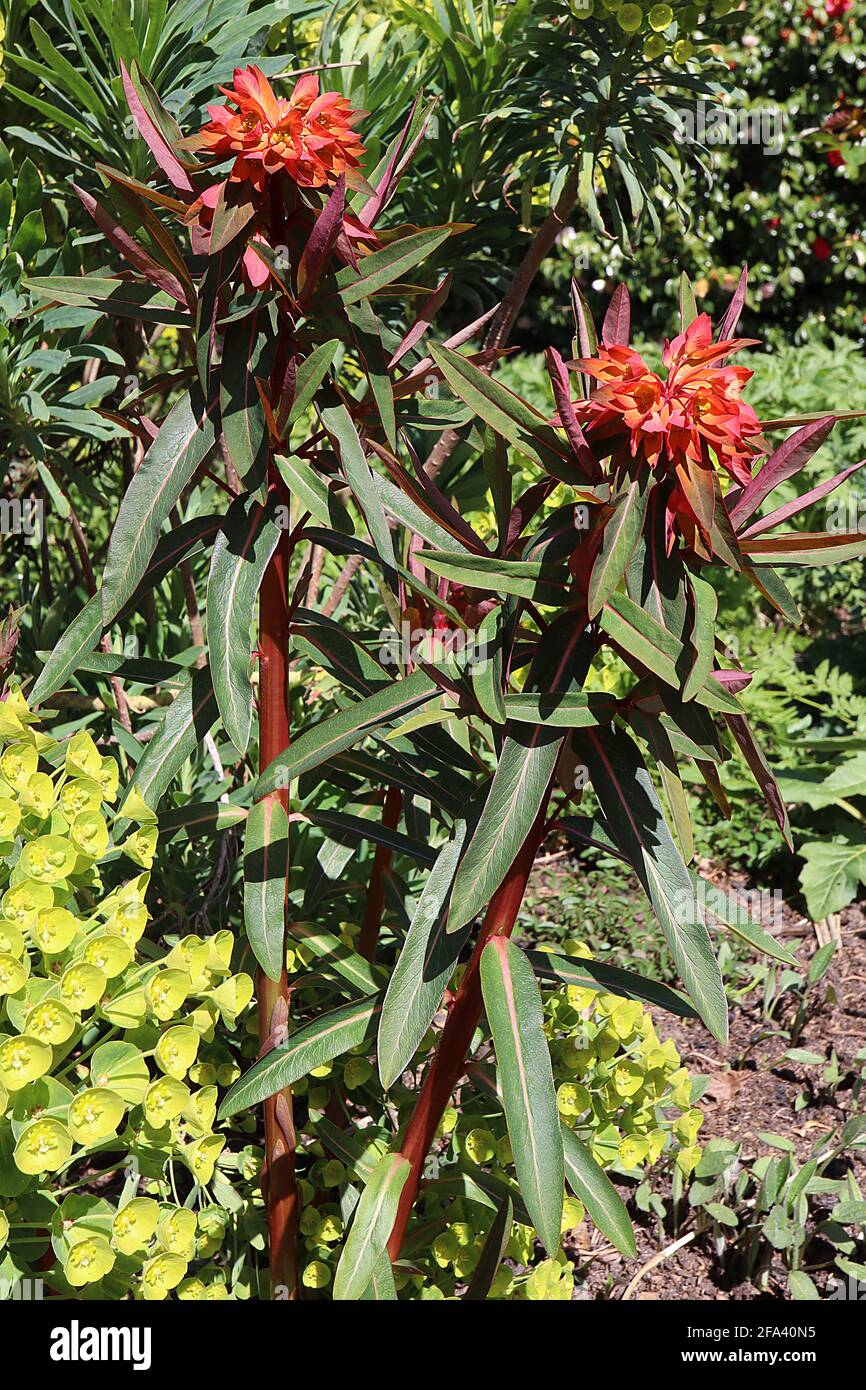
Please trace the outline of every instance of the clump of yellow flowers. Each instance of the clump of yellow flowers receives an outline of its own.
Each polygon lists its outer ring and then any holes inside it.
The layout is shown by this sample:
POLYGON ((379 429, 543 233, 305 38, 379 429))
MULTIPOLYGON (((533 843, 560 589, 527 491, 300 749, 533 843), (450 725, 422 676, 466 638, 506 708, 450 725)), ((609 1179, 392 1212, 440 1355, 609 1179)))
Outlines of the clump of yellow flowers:
MULTIPOLYGON (((228 1086, 240 1072, 224 1042, 250 1005, 254 988, 249 974, 233 972, 234 939, 229 931, 156 943, 146 899, 158 835, 157 818, 133 786, 123 792, 117 760, 102 753, 85 727, 60 742, 43 731, 19 689, 0 702, 0 1274, 9 1285, 38 1269, 44 1284, 62 1296, 122 1297, 216 1299, 234 1296, 218 1256, 239 1208, 247 1215, 257 1199, 243 1193, 257 1175, 256 1151, 232 1154, 215 1126, 219 1085, 228 1086)), ((258 1212, 243 1239, 254 1241, 258 1212)))

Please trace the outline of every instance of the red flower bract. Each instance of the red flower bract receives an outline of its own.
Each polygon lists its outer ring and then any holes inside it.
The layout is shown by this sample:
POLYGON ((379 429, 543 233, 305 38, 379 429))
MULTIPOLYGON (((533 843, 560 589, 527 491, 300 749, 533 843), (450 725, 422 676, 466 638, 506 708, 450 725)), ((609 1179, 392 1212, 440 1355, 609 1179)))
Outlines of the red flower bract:
POLYGON ((719 365, 727 356, 756 340, 736 339, 713 343, 710 317, 703 313, 681 334, 665 346, 663 361, 668 373, 665 380, 652 371, 638 352, 624 345, 600 349, 598 356, 575 364, 602 383, 586 401, 574 402, 574 408, 589 438, 614 440, 614 450, 625 448, 633 459, 644 459, 653 470, 675 471, 690 463, 707 466, 712 456, 740 483, 748 482, 756 449, 750 441, 761 432, 755 411, 741 399, 741 390, 753 374, 745 367, 719 365))
POLYGON ((347 100, 336 92, 319 92, 319 78, 311 73, 300 78, 288 99, 277 97, 261 70, 255 66, 234 71, 234 88, 222 88, 228 103, 207 107, 211 118, 193 143, 198 152, 218 158, 236 156, 230 179, 250 182, 261 192, 268 176, 284 170, 299 186, 319 187, 334 183, 342 173, 350 184, 365 148, 351 126, 364 114, 353 111, 347 100))

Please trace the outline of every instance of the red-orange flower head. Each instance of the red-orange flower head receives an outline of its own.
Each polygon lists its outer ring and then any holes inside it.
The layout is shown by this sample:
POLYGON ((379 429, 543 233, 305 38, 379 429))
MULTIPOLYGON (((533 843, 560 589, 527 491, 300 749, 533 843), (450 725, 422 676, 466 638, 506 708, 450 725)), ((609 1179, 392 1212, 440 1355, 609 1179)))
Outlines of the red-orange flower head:
POLYGON ((756 340, 734 339, 713 343, 710 317, 703 313, 681 334, 664 346, 663 361, 668 373, 664 380, 650 369, 637 351, 625 345, 600 348, 598 357, 579 361, 576 365, 601 383, 586 401, 574 402, 574 408, 588 437, 614 442, 614 451, 627 447, 633 459, 644 459, 653 470, 689 473, 690 465, 706 467, 714 457, 739 483, 747 483, 757 448, 751 442, 762 430, 754 410, 740 398, 742 389, 754 373, 744 367, 714 365, 756 340))
POLYGON ((255 66, 234 71, 234 88, 221 88, 229 102, 207 107, 212 120, 203 127, 194 144, 201 153, 219 158, 235 157, 231 180, 249 180, 261 191, 268 176, 284 170, 297 185, 319 187, 335 183, 342 172, 350 183, 365 150, 352 127, 363 113, 353 111, 347 100, 336 92, 319 92, 319 78, 311 73, 300 78, 288 99, 277 97, 264 74, 255 66))

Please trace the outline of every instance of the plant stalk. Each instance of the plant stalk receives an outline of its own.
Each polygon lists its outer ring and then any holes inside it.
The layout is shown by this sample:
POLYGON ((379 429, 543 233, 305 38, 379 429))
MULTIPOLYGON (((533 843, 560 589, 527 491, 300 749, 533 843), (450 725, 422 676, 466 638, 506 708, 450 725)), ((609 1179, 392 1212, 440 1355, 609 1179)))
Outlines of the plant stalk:
POLYGON ((449 1014, 403 1139, 401 1153, 410 1163, 410 1172, 402 1191, 396 1219, 388 1245, 388 1252, 392 1262, 398 1258, 423 1173, 425 1161, 443 1114, 461 1077, 465 1074, 469 1050, 482 1010, 480 959, 485 945, 494 935, 510 936, 516 922, 536 855, 545 835, 548 791, 531 830, 503 882, 492 897, 472 955, 452 1002, 449 1014))
MULTIPOLYGON (((288 642, 289 632, 288 585, 291 548, 289 530, 284 530, 264 575, 260 593, 260 661, 259 672, 260 724, 260 771, 264 769, 290 745, 290 723, 288 697, 288 642)), ((274 1298, 291 1299, 297 1298, 297 1237, 298 1201, 295 1174, 295 1139, 291 1090, 286 1088, 264 1102, 265 1150, 263 1185, 269 1232, 271 1291, 274 1298)), ((289 990, 285 966, 279 981, 273 981, 262 971, 258 972, 257 993, 260 1044, 265 1045, 274 1034, 284 1036, 289 1014, 289 990)), ((269 466, 269 482, 288 498, 285 486, 272 460, 269 466)), ((287 787, 275 793, 288 813, 289 795, 287 787)))

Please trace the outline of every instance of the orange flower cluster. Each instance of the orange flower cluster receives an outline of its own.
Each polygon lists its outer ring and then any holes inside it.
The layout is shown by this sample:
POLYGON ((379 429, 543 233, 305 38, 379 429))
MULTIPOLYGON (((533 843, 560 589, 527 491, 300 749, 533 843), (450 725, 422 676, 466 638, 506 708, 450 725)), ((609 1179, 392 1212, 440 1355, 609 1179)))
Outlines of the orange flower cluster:
POLYGON ((351 128, 363 113, 353 111, 347 100, 336 92, 319 92, 319 78, 312 73, 299 78, 289 99, 278 98, 258 66, 234 71, 234 88, 221 88, 229 102, 207 107, 211 120, 203 128, 193 144, 200 153, 221 159, 236 156, 230 179, 249 182, 261 193, 269 176, 284 170, 297 185, 318 188, 335 182, 342 173, 350 184, 364 150, 359 136, 351 128))
POLYGON ((757 447, 751 442, 762 430, 754 410, 741 399, 741 392, 753 373, 744 367, 714 365, 756 340, 734 339, 713 343, 710 317, 704 313, 664 348, 663 361, 668 373, 664 380, 651 370, 638 352, 627 346, 602 347, 597 358, 580 360, 576 365, 601 383, 588 400, 575 402, 573 407, 589 440, 611 441, 614 453, 627 447, 633 459, 642 458, 655 470, 689 474, 691 466, 707 468, 712 456, 741 484, 748 483, 757 447))

